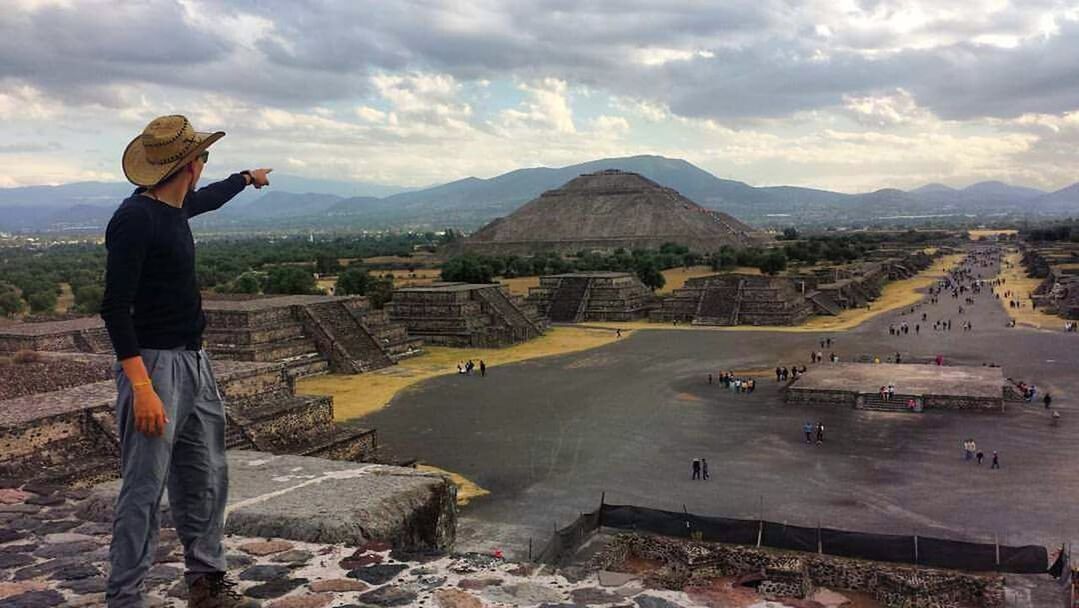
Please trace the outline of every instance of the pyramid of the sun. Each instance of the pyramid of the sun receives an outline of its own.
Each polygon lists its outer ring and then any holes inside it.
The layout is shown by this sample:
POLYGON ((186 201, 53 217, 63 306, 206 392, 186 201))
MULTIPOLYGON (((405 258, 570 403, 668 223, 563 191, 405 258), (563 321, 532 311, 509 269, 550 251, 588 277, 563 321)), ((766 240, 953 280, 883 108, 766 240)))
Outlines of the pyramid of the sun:
POLYGON ((544 252, 574 253, 583 249, 655 249, 666 243, 680 244, 699 252, 712 252, 724 245, 739 247, 760 244, 752 228, 729 215, 704 208, 673 190, 662 186, 638 174, 613 169, 579 176, 556 189, 545 192, 506 217, 496 219, 463 241, 459 246, 466 252, 485 254, 528 254, 544 252))

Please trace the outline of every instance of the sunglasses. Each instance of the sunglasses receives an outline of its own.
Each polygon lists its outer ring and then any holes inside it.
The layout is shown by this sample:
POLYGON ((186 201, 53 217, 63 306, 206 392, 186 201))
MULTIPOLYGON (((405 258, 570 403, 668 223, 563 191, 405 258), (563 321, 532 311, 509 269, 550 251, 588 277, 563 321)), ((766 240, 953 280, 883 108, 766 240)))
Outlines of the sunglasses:
POLYGON ((197 158, 199 160, 204 164, 207 163, 209 156, 209 152, 208 150, 204 150, 197 158))

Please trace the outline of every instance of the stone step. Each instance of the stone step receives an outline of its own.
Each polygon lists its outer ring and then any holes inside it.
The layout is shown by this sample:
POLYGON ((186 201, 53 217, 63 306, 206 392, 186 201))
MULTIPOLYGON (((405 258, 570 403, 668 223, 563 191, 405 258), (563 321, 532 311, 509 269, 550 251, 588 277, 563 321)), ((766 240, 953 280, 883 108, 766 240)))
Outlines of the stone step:
POLYGON ((302 336, 277 342, 257 345, 234 345, 208 344, 207 349, 210 353, 224 359, 266 362, 281 360, 317 352, 316 344, 308 338, 302 336))
POLYGON ((333 409, 331 397, 314 395, 298 395, 288 399, 252 408, 234 416, 237 424, 242 424, 247 434, 259 449, 266 449, 276 452, 295 452, 304 445, 310 435, 333 430, 333 409))
POLYGON ((278 326, 263 328, 208 328, 204 335, 205 342, 209 345, 226 347, 247 346, 277 342, 304 336, 301 323, 290 323, 278 326))

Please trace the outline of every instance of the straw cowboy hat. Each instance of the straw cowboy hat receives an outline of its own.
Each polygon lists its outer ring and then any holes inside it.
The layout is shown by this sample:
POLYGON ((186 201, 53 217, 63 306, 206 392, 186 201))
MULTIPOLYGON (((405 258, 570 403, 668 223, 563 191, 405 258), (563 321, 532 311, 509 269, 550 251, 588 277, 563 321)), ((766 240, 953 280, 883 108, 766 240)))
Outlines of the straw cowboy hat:
POLYGON ((126 177, 130 182, 138 186, 151 187, 158 184, 194 159, 216 141, 226 134, 222 131, 210 133, 196 132, 186 117, 179 115, 170 115, 156 118, 147 125, 143 132, 129 143, 123 154, 122 166, 126 177))

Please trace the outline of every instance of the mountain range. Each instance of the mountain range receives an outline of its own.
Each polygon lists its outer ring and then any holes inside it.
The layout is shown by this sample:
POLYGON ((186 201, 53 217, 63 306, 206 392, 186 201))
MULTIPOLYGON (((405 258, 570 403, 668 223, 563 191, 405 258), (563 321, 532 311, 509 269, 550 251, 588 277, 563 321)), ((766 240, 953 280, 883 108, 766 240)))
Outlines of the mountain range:
MULTIPOLYGON (((546 190, 555 188, 582 174, 611 168, 637 172, 703 205, 752 223, 793 224, 836 224, 875 222, 904 222, 943 217, 1014 217, 1079 215, 1079 182, 1052 193, 990 180, 959 189, 933 183, 908 191, 888 188, 861 194, 847 194, 809 188, 785 186, 755 187, 740 181, 721 179, 684 160, 648 155, 598 160, 559 168, 524 168, 487 179, 471 177, 427 188, 413 190, 381 185, 308 179, 286 175, 272 175, 272 189, 265 192, 249 189, 218 212, 196 220, 197 227, 206 230, 242 230, 251 228, 432 229, 451 227, 470 230, 509 213, 546 190)), ((88 230, 102 228, 119 200, 133 189, 125 183, 85 183, 0 189, 0 231, 40 231, 78 228, 88 230)))

